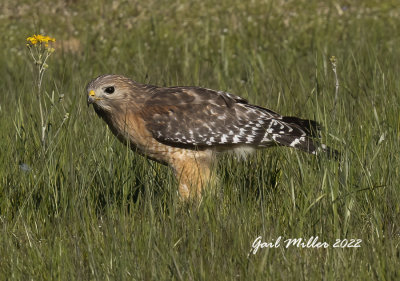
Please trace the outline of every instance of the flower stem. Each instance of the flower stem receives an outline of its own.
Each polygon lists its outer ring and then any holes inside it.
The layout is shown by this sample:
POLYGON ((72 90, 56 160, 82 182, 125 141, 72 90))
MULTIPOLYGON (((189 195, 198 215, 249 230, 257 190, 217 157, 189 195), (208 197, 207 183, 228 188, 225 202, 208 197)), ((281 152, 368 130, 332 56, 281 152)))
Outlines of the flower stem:
POLYGON ((42 80, 45 69, 43 69, 43 64, 38 66, 38 84, 37 82, 38 90, 38 95, 39 109, 41 121, 41 143, 43 148, 45 148, 45 140, 46 126, 45 126, 43 110, 42 103, 42 97, 41 90, 42 80))

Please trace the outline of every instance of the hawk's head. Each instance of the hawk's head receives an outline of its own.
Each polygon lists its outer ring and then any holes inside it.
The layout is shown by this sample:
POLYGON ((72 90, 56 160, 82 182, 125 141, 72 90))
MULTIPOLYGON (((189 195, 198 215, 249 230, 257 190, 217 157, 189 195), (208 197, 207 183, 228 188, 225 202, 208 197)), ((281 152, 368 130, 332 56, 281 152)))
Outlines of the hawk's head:
POLYGON ((86 88, 87 96, 87 105, 93 104, 95 111, 100 115, 105 112, 112 113, 112 112, 117 113, 128 108, 134 110, 138 104, 143 103, 148 95, 149 86, 138 83, 126 77, 121 75, 106 74, 98 77, 89 82, 86 88))
POLYGON ((128 79, 122 76, 106 74, 98 77, 93 80, 88 84, 86 89, 87 93, 87 101, 88 107, 91 103, 98 114, 100 110, 110 112, 112 108, 119 100, 123 99, 126 94, 124 95, 127 91, 127 83, 122 80, 128 79))

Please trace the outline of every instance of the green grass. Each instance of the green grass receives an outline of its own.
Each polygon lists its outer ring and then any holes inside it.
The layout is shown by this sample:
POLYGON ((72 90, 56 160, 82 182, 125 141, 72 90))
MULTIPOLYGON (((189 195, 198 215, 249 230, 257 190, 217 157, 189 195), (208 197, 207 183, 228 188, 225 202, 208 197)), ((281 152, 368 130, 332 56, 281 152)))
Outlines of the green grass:
POLYGON ((217 4, 213 1, 144 1, 133 4, 128 1, 39 1, 21 0, 1 3, 0 30, 2 46, 0 60, 0 148, 0 280, 379 280, 395 280, 400 278, 400 84, 399 80, 400 66, 400 5, 397 0, 338 1, 322 4, 318 1, 246 1, 224 0, 217 4), (95 77, 105 73, 125 74, 137 81, 161 85, 195 85, 228 91, 284 114, 319 120, 325 127, 324 142, 340 150, 344 157, 338 162, 283 148, 274 148, 257 152, 245 161, 238 161, 228 154, 221 157, 216 168, 221 180, 216 197, 206 196, 200 205, 186 205, 179 202, 176 183, 170 170, 133 153, 115 139, 104 124, 86 104, 85 84, 95 77), (31 61, 25 48, 25 38, 34 33, 44 33, 57 39, 56 52, 50 59, 43 86, 50 95, 54 90, 55 102, 50 120, 46 152, 40 144, 40 123, 31 61), (362 239, 361 248, 302 249, 298 247, 262 249, 248 256, 252 243, 260 235, 267 243, 280 237, 309 239, 312 235, 332 245, 338 239, 362 239), (335 82, 329 58, 334 55, 338 59, 339 101, 334 105, 335 82), (22 162, 30 166, 29 172, 21 169, 22 162), (70 118, 61 123, 67 111, 70 118))

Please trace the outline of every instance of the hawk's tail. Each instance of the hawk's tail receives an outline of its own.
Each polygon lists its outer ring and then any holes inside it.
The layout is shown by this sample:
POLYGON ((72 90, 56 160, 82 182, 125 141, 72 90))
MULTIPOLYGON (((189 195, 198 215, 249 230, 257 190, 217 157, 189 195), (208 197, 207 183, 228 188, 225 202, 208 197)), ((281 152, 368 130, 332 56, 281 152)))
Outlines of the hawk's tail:
POLYGON ((280 145, 291 147, 313 154, 326 154, 329 158, 340 159, 340 153, 335 149, 329 147, 319 142, 321 128, 320 124, 313 120, 301 119, 296 117, 286 116, 281 118, 286 124, 293 129, 292 134, 290 133, 279 135, 273 139, 280 145), (299 130, 303 134, 298 134, 299 130))
POLYGON ((302 119, 300 118, 289 116, 282 116, 282 121, 289 124, 289 125, 293 125, 297 126, 305 132, 308 136, 315 137, 320 137, 320 132, 322 128, 320 124, 317 122, 313 120, 302 119))
MULTIPOLYGON (((330 158, 337 160, 340 158, 340 154, 337 150, 325 145, 325 144, 321 143, 316 140, 306 136, 307 137, 301 137, 294 139, 292 137, 292 139, 291 143, 287 146, 293 147, 300 150, 316 155, 319 154, 324 154, 328 156, 330 158)), ((282 144, 285 145, 287 144, 282 144)))

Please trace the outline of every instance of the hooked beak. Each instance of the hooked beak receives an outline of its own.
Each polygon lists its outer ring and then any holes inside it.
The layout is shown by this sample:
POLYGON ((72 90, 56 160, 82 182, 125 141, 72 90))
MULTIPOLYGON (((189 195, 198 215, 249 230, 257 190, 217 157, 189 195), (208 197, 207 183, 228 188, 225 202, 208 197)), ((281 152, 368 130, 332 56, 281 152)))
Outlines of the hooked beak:
POLYGON ((87 104, 88 106, 96 101, 95 93, 92 89, 89 93, 87 101, 87 104))

